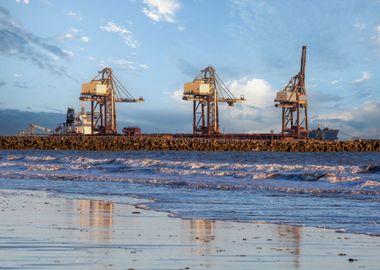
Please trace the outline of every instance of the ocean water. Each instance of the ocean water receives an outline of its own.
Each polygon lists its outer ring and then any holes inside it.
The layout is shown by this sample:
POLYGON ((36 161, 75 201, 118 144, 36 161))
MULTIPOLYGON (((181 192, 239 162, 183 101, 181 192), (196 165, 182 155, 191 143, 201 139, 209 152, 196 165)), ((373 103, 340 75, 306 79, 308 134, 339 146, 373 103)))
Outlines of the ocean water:
POLYGON ((380 236, 380 153, 300 153, 240 152, 96 152, 74 151, 0 151, 0 189, 47 190, 55 196, 98 197, 118 202, 128 202, 131 196, 138 207, 168 212, 172 216, 189 219, 231 220, 241 222, 255 221, 331 228, 341 232, 363 233, 380 236))

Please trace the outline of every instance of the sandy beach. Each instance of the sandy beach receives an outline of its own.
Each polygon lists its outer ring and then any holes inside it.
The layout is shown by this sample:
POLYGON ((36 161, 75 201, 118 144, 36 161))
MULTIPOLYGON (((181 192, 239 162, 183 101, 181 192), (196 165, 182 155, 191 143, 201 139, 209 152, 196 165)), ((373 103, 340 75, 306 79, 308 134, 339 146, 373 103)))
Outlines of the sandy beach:
POLYGON ((95 199, 76 199, 59 196, 39 191, 0 190, 0 269, 255 269, 377 269, 380 264, 380 238, 358 234, 338 233, 332 230, 282 225, 250 223, 241 223, 205 220, 184 220, 168 217, 167 213, 162 213, 135 208, 134 206, 95 199))

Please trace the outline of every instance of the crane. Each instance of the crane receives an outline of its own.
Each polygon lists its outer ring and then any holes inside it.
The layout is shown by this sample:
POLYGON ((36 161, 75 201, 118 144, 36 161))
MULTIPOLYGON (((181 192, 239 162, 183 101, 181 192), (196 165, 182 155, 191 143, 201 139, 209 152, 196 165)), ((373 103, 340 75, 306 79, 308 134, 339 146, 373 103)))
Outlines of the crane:
POLYGON ((31 123, 26 129, 18 133, 20 135, 35 135, 36 133, 36 129, 40 130, 46 133, 51 134, 52 132, 52 130, 48 128, 35 124, 31 123))
POLYGON ((107 67, 98 72, 98 74, 88 83, 82 84, 82 91, 79 99, 91 103, 91 134, 117 134, 116 117, 116 102, 131 103, 139 103, 144 102, 143 97, 136 99, 131 95, 118 79, 114 76, 111 68, 107 67))
POLYGON ((216 71, 212 66, 208 66, 191 82, 184 84, 183 100, 189 101, 193 101, 193 134, 209 135, 220 134, 218 103, 221 102, 227 103, 230 107, 236 103, 245 101, 244 95, 239 98, 236 98, 216 73, 216 71))
POLYGON ((282 107, 282 134, 292 136, 293 138, 302 139, 308 138, 308 118, 307 109, 308 105, 305 81, 306 57, 306 46, 302 46, 302 52, 301 59, 300 70, 297 75, 293 76, 283 90, 278 92, 276 98, 273 102, 276 102, 275 107, 282 107))

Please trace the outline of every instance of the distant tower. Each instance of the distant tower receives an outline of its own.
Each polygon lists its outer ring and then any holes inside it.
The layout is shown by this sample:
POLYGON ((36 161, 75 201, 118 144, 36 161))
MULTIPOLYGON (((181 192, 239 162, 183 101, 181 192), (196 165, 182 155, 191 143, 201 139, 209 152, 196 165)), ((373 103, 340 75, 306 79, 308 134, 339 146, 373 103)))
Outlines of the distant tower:
POLYGON ((186 100, 193 101, 193 134, 208 135, 220 134, 219 119, 219 109, 218 102, 224 102, 231 106, 235 103, 245 101, 244 95, 238 99, 234 96, 224 83, 221 81, 213 67, 209 66, 202 70, 200 75, 199 75, 191 82, 184 84, 184 92, 183 99, 186 100))
POLYGON ((302 46, 302 52, 300 70, 298 74, 291 78, 289 82, 281 92, 277 92, 277 98, 273 101, 278 102, 275 106, 282 108, 282 134, 292 136, 293 138, 302 139, 308 138, 308 133, 307 96, 305 85, 306 52, 306 46, 302 46))
POLYGON ((74 124, 75 118, 75 112, 73 108, 69 108, 67 109, 66 120, 66 126, 72 126, 74 124))

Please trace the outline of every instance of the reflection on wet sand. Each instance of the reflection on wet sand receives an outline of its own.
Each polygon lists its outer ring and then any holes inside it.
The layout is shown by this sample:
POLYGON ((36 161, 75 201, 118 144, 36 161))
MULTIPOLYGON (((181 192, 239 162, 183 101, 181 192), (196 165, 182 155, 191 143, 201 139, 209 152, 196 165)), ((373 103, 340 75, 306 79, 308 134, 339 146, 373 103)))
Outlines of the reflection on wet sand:
POLYGON ((103 242, 110 241, 112 235, 113 215, 114 203, 110 202, 90 200, 79 200, 80 220, 80 226, 83 228, 88 228, 90 233, 90 238, 93 240, 103 242))
POLYGON ((277 229, 278 231, 279 237, 280 239, 284 239, 286 243, 288 243, 286 250, 290 253, 294 255, 294 259, 293 261, 295 270, 296 268, 297 270, 300 266, 301 249, 302 237, 302 227, 298 226, 290 227, 292 226, 282 225, 278 225, 277 229))
MULTIPOLYGON (((193 242, 196 244, 191 250, 192 254, 197 255, 210 255, 212 252, 212 242, 215 238, 215 222, 210 220, 182 220, 183 232, 190 232, 188 235, 189 237, 188 241, 193 242), (190 231, 189 229, 190 226, 190 231)), ((182 233, 182 235, 187 235, 184 233, 182 233)))
MULTIPOLYGON (((301 269, 302 245, 302 239, 303 229, 302 227, 283 225, 273 226, 271 231, 266 235, 255 235, 250 238, 245 236, 241 237, 245 234, 244 230, 236 234, 233 227, 229 228, 221 225, 219 221, 201 220, 181 220, 182 230, 181 235, 185 235, 188 231, 188 241, 194 244, 190 250, 191 254, 197 256, 202 256, 202 262, 204 266, 213 266, 216 262, 209 258, 215 258, 215 254, 234 256, 238 254, 240 260, 246 256, 259 255, 258 260, 271 260, 272 257, 266 253, 263 249, 267 243, 269 237, 277 235, 278 241, 272 242, 277 244, 271 249, 281 253, 286 252, 290 261, 293 265, 293 269, 301 269), (220 248, 221 243, 229 243, 227 242, 237 243, 236 249, 232 249, 228 251, 220 248), (252 243, 252 239, 257 239, 257 243, 252 243), (255 250, 258 250, 259 252, 255 254, 255 250)), ((251 232, 246 232, 248 236, 251 232)))
POLYGON ((78 270, 89 269, 93 270, 128 269, 248 269, 264 269, 299 270, 324 269, 338 270, 377 269, 380 264, 378 238, 365 235, 347 234, 341 235, 332 230, 261 223, 244 223, 202 220, 182 220, 174 218, 168 218, 166 214, 136 208, 128 205, 98 201, 70 199, 52 196, 45 192, 0 190, 0 255, 1 267, 5 269, 67 269, 78 270))

